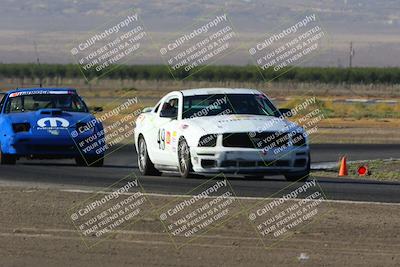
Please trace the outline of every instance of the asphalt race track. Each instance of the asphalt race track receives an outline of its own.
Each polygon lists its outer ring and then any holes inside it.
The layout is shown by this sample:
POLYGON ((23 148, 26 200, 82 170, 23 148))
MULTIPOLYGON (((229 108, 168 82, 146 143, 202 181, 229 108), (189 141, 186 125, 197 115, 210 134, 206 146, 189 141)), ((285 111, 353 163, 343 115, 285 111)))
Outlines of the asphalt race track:
MULTIPOLYGON (((133 172, 137 175, 145 191, 149 193, 176 194, 185 194, 204 182, 206 178, 183 179, 174 174, 164 174, 160 177, 140 177, 137 167, 136 154, 133 146, 126 146, 106 157, 104 168, 82 167, 76 167, 73 160, 19 160, 16 166, 0 166, 0 185, 22 185, 30 187, 53 187, 65 189, 99 190, 107 187, 133 172)), ((384 202, 400 203, 400 183, 378 182, 366 180, 338 179, 315 177, 324 191, 328 199, 339 200, 384 202)), ((337 161, 340 156, 346 154, 350 160, 400 158, 400 144, 376 145, 363 144, 359 145, 346 144, 313 145, 311 149, 312 162, 322 162, 337 161)), ((266 197, 280 190, 288 185, 283 176, 271 176, 261 180, 251 180, 239 177, 229 177, 230 183, 238 196, 249 197, 266 197)))

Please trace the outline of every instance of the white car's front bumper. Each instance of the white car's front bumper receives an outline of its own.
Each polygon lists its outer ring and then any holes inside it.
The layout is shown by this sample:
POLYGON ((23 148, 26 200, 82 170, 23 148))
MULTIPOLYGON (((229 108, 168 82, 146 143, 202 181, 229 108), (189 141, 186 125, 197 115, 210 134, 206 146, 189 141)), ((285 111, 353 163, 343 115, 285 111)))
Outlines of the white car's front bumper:
POLYGON ((194 171, 200 173, 220 173, 218 172, 243 174, 260 173, 270 174, 277 173, 282 173, 304 171, 307 167, 309 163, 309 146, 291 146, 279 148, 277 151, 270 150, 265 153, 262 149, 220 147, 191 147, 191 158, 194 171))

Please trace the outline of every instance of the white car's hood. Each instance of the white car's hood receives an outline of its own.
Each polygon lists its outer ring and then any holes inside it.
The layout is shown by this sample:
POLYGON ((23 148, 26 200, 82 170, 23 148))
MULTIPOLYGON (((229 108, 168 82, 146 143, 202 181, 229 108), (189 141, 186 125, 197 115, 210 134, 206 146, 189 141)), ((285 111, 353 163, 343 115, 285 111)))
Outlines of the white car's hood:
POLYGON ((291 131, 298 127, 297 125, 291 122, 271 116, 257 115, 218 115, 220 116, 200 117, 194 118, 186 120, 186 123, 200 127, 206 134, 218 134, 238 132, 269 132, 284 131, 285 127, 287 128, 287 131, 291 131))

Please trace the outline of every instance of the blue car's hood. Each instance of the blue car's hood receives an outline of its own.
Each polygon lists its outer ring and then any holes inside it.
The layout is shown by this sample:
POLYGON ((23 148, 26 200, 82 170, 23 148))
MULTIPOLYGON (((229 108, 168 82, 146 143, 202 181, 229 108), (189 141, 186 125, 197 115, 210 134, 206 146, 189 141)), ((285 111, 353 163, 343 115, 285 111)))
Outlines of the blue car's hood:
POLYGON ((62 111, 59 109, 41 109, 41 110, 29 112, 11 113, 7 114, 6 116, 10 123, 30 123, 32 133, 35 133, 36 131, 49 130, 58 130, 75 129, 77 122, 86 123, 95 119, 93 115, 89 113, 75 112, 70 112, 62 111))

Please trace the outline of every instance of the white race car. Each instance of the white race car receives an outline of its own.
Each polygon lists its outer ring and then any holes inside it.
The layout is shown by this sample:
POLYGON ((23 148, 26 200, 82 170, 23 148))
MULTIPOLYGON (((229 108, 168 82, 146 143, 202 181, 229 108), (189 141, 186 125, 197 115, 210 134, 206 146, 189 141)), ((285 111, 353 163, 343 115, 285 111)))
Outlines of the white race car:
POLYGON ((245 89, 208 88, 210 89, 194 89, 170 92, 161 99, 155 107, 145 109, 136 121, 135 134, 135 142, 138 155, 138 164, 140 172, 144 175, 160 175, 162 171, 178 171, 181 176, 186 178, 193 174, 229 173, 261 178, 268 174, 283 174, 287 180, 307 180, 310 170, 310 155, 307 135, 303 128, 294 123, 288 121, 284 118, 290 115, 290 110, 286 109, 278 110, 271 102, 265 94, 257 90, 245 89))

